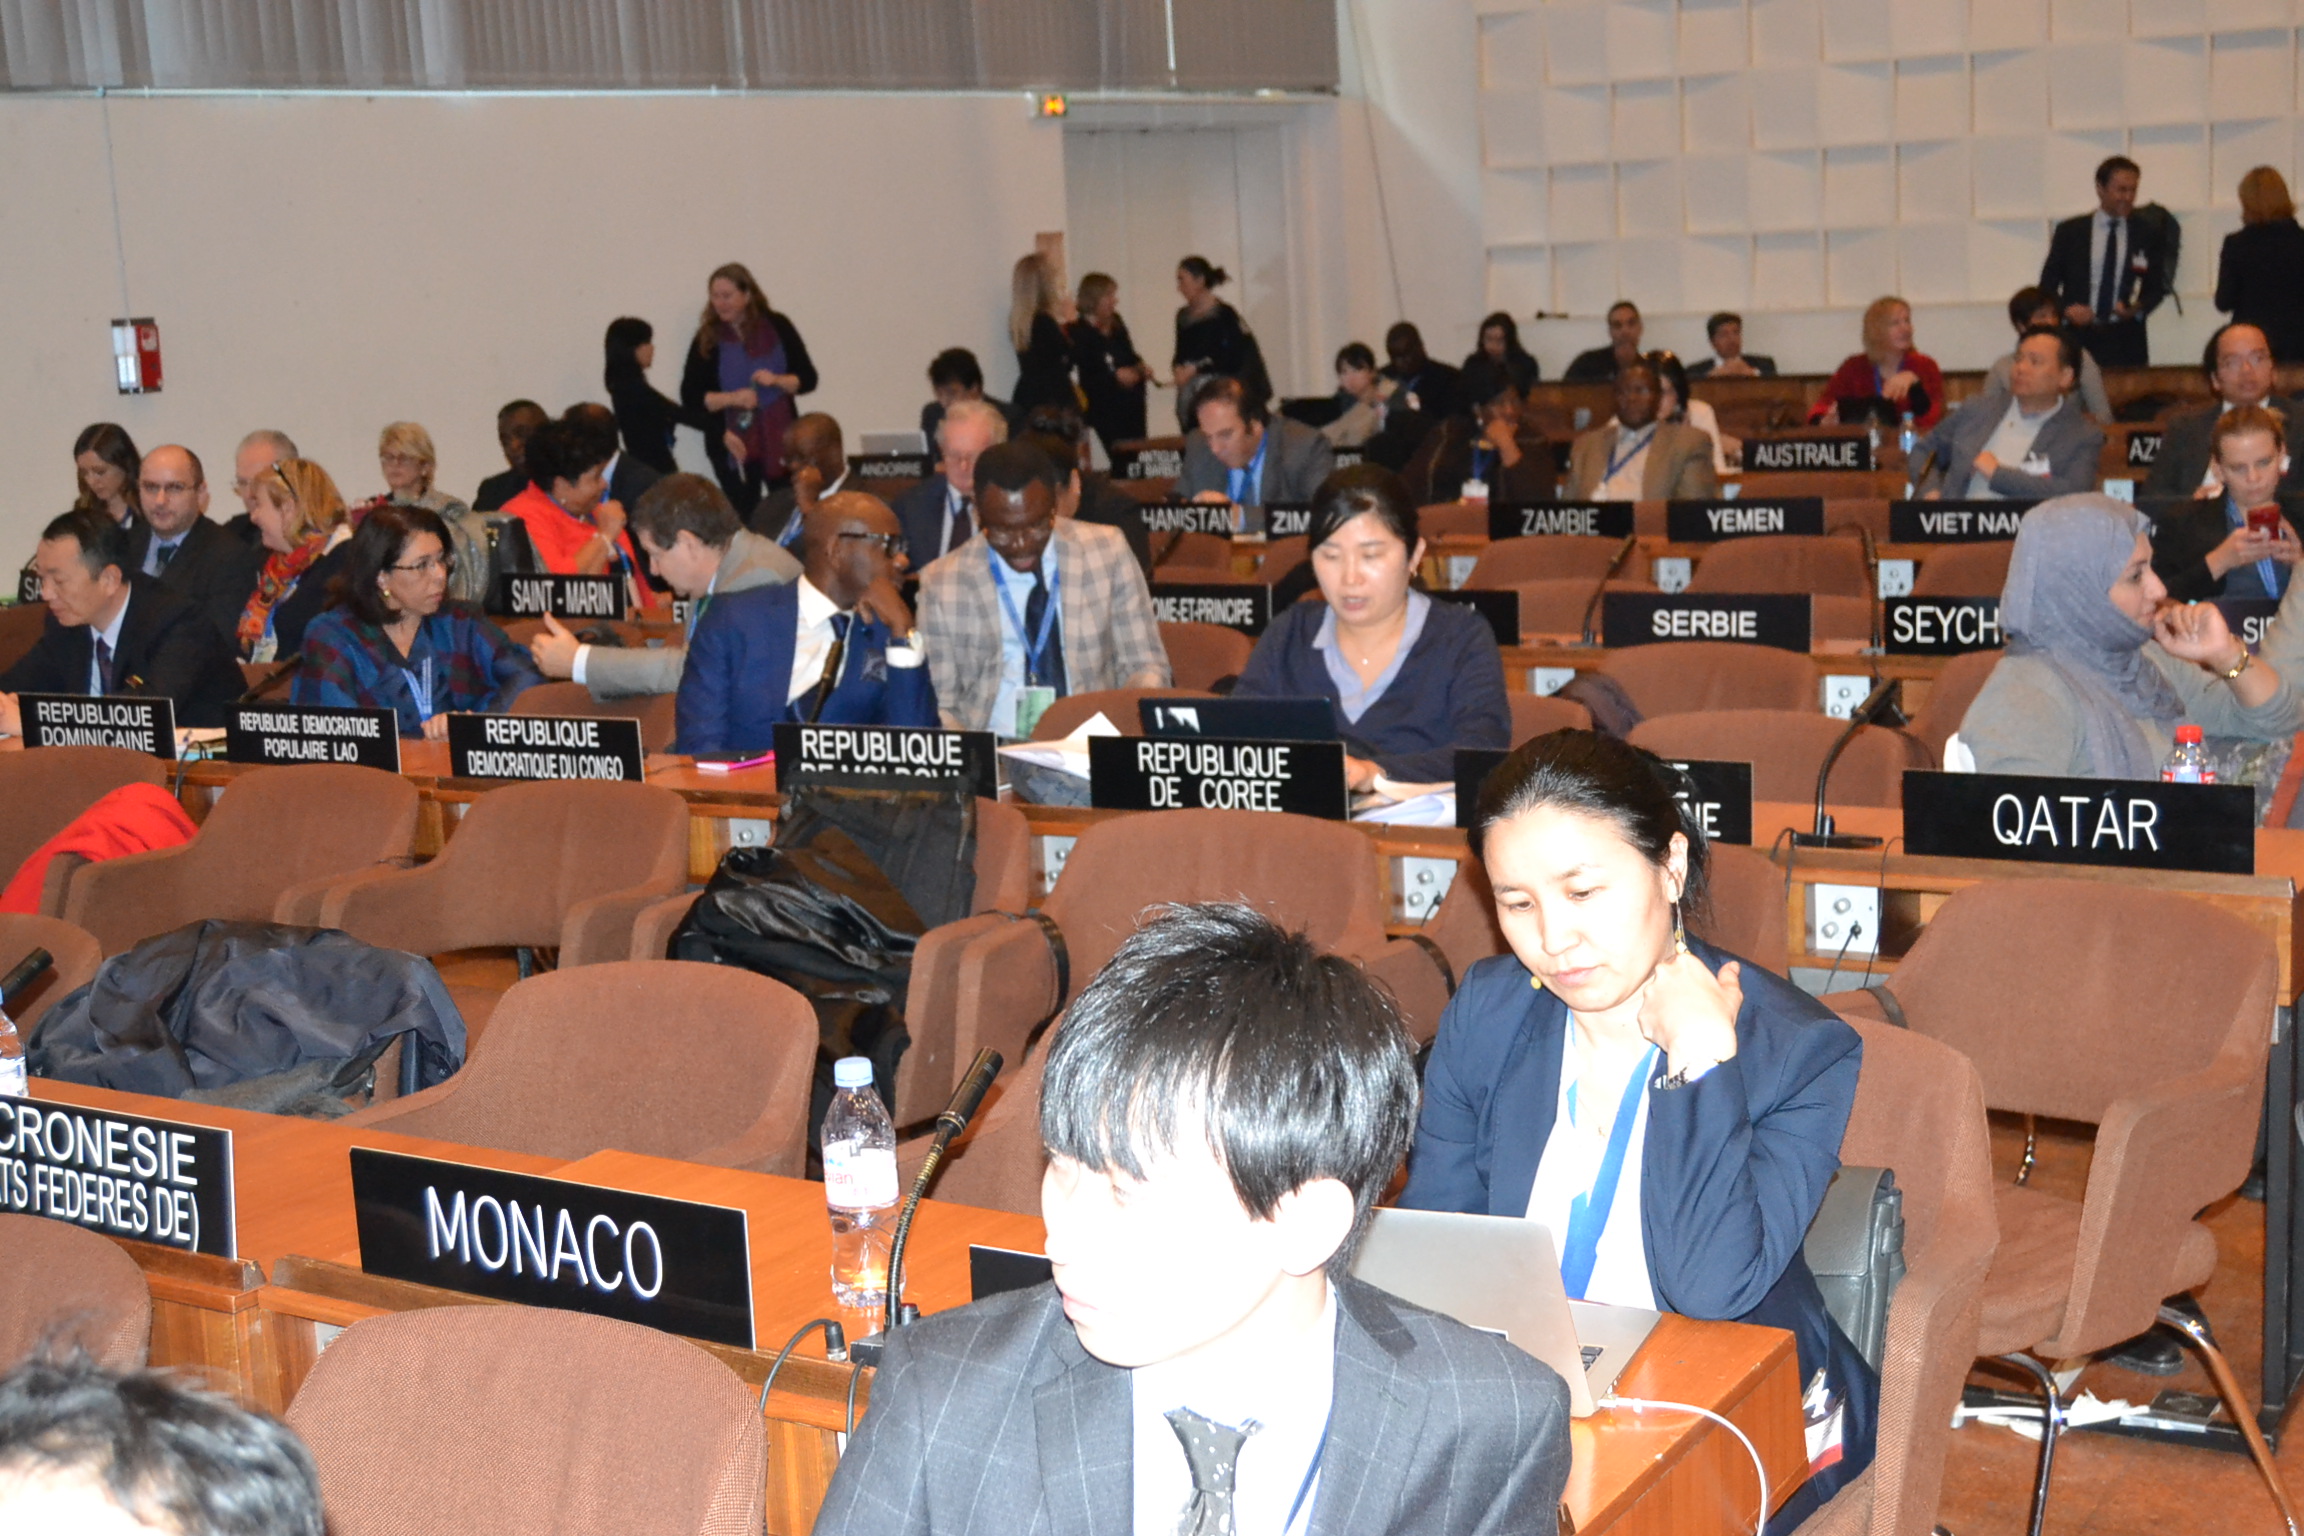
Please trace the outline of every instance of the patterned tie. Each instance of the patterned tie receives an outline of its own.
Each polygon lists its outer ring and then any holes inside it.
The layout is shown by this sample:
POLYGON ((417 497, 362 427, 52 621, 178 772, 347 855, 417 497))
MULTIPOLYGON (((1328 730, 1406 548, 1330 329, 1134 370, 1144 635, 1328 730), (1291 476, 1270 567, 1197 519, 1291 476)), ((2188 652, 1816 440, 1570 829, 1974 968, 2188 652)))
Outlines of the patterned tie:
POLYGON ((99 635, 94 644, 95 659, 102 692, 108 694, 112 691, 114 679, 113 674, 113 650, 110 644, 99 635))
POLYGON ((1044 576, 1036 572, 1034 585, 1027 599, 1024 620, 1024 633, 1020 638, 1027 650, 1028 668, 1027 685, 1052 687, 1059 698, 1067 693, 1065 660, 1063 651, 1061 615, 1048 629, 1047 645, 1040 654, 1037 668, 1029 667, 1029 645, 1039 634, 1047 616, 1048 590, 1044 576))
POLYGON ((845 671, 846 653, 845 648, 852 620, 852 615, 836 613, 829 618, 834 638, 826 653, 823 673, 816 688, 806 719, 812 723, 819 719, 832 694, 837 688, 840 675, 845 671))
POLYGON ((1164 1415, 1181 1442, 1189 1466, 1195 1490, 1180 1519, 1177 1536, 1235 1536, 1234 1497, 1239 1453, 1247 1438, 1262 1427, 1253 1419, 1236 1428, 1220 1424, 1180 1407, 1164 1415))

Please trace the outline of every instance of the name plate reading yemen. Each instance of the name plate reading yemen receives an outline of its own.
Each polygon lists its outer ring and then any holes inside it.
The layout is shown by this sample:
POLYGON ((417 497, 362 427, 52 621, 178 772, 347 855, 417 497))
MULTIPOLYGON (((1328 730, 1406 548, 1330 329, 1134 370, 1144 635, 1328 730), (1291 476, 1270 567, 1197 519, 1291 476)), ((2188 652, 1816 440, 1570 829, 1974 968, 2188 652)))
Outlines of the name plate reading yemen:
POLYGON ((1704 640, 1763 645, 1805 653, 1810 649, 1812 600, 1806 595, 1760 594, 1673 594, 1607 591, 1602 595, 1602 645, 1613 648, 1677 641, 1704 640))
MULTIPOLYGON (((1231 504, 1167 501, 1147 504, 1140 509, 1143 523, 1148 532, 1157 537, 1183 532, 1205 533, 1228 539, 1233 536, 1235 511, 1231 504)), ((1156 547, 1155 556, 1163 552, 1156 547)))
POLYGON ((812 784, 871 789, 922 789, 950 783, 967 783, 979 798, 998 797, 995 741, 992 733, 864 725, 817 725, 780 722, 773 731, 779 788, 812 784))
POLYGON ((1173 479, 1181 475, 1183 460, 1182 447, 1132 447, 1122 446, 1111 453, 1111 473, 1114 479, 1135 480, 1167 478, 1173 479))
POLYGON ((1870 439, 1864 435, 1834 436, 1748 439, 1744 445, 1743 468, 1746 473, 1841 471, 1870 472, 1875 466, 1870 439))
POLYGON ((1490 500, 1489 509, 1489 535, 1492 540, 1562 534, 1622 539, 1634 531, 1634 503, 1627 501, 1578 501, 1538 502, 1490 500))
POLYGON ((89 745, 117 747, 173 761, 177 754, 172 700, 162 697, 26 694, 18 695, 26 747, 89 745))
MULTIPOLYGON (((1687 788, 1675 790, 1675 796, 1714 842, 1750 844, 1752 821, 1752 768, 1749 763, 1712 760, 1686 760, 1672 763, 1688 777, 1687 788)), ((1455 754, 1457 826, 1468 830, 1473 824, 1479 792, 1488 775, 1510 754, 1490 749, 1458 749, 1455 754)))
POLYGON ((205 1254, 236 1258, 230 1131, 153 1118, 0 1096, 0 1211, 47 1217, 109 1235, 205 1254))
POLYGON ((890 480, 917 480, 929 478, 934 472, 934 455, 924 451, 904 453, 855 454, 848 456, 849 475, 859 486, 890 480))
POLYGON ((2164 442, 2164 432, 2157 430, 2132 430, 2127 438, 2124 461, 2128 467, 2147 469, 2155 465, 2164 442))
POLYGON ((1674 500, 1667 504, 1667 536, 1673 543, 1702 543, 1749 536, 1792 534, 1820 536, 1825 532, 1823 501, 1815 496, 1750 500, 1714 499, 1674 500))
POLYGON ((1268 502, 1264 504, 1265 532, 1268 538, 1274 539, 1308 535, 1311 517, 1310 502, 1268 502))
POLYGON ((1906 771, 1902 794, 1907 852, 1917 855, 2241 874, 2255 873, 2255 791, 2246 785, 2206 785, 1995 774, 1934 773, 1906 771))
POLYGON ((397 773, 401 767, 397 714, 394 710, 276 704, 236 706, 226 727, 227 761, 252 764, 344 763, 397 773))
POLYGON ((451 713, 449 720, 450 773, 452 777, 538 780, 575 779, 640 781, 643 777, 643 753, 639 721, 627 719, 451 713))
POLYGON ((1232 629, 1251 637, 1261 636, 1271 620, 1272 588, 1222 583, 1162 583, 1149 589, 1158 623, 1204 623, 1232 629))
POLYGON ((1947 656, 2002 648, 2005 642, 1998 619, 1998 597, 1897 597, 1884 600, 1882 636, 1886 653, 1902 655, 1947 656))
POLYGON ((1343 745, 1339 742, 1283 742, 1228 739, 1111 737, 1090 739, 1091 803, 1095 808, 1138 810, 1205 808, 1285 812, 1339 820, 1347 819, 1349 808, 1343 745))
POLYGON ((2017 537, 2023 515, 2035 503, 2028 500, 1899 500, 1890 503, 1890 543, 1957 543, 2006 541, 2017 537))
POLYGON ((1457 589, 1431 591, 1427 595, 1431 600, 1470 608, 1479 613, 1488 624, 1499 647, 1511 647, 1521 644, 1519 593, 1512 590, 1484 590, 1457 589))
POLYGON ((625 591, 622 577, 599 575, 561 575, 539 574, 509 574, 498 577, 490 593, 487 613, 514 618, 551 616, 562 619, 595 620, 621 620, 625 614, 625 591))
POLYGON ((755 1346, 747 1215, 740 1210, 356 1147, 349 1152, 361 1267, 368 1273, 524 1304, 585 1312, 654 1327, 680 1336, 747 1349, 755 1346))

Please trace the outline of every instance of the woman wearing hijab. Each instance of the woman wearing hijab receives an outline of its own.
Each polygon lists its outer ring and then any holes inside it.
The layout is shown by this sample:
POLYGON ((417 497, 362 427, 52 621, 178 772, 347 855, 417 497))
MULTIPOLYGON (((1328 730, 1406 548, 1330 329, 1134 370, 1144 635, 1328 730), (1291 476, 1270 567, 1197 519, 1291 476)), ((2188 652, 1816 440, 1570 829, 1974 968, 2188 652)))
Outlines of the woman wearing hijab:
POLYGON ((2198 724, 2209 737, 2278 741, 2304 727, 2304 697, 2268 663, 2251 656, 2212 604, 2172 604, 2152 566, 2147 519, 2130 506, 2098 493, 2053 498, 2025 514, 1999 608, 2008 649, 1963 719, 1959 734, 1978 771, 2116 779, 2155 779, 2170 753, 2177 724, 2198 724))

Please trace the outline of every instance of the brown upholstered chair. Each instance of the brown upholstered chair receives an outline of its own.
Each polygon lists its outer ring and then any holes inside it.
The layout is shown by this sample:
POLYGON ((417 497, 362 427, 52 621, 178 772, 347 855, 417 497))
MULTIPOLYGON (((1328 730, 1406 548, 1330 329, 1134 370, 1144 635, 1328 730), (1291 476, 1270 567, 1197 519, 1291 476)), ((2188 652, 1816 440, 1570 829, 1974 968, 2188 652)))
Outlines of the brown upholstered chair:
MULTIPOLYGON (((33 853, 104 795, 131 783, 166 784, 168 765, 148 754, 101 746, 58 746, 0 754, 0 872, 0 880, 11 879, 33 853)), ((70 869, 52 866, 40 909, 51 916, 61 916, 70 869)))
MULTIPOLYGON (((1600 536, 1545 535, 1493 541, 1479 555, 1464 584, 1466 588, 1496 590, 1536 581, 1578 580, 1588 593, 1615 560, 1624 541, 1600 536)), ((1623 573, 1640 575, 1641 564, 1636 557, 1624 562, 1623 573)))
POLYGON ((1860 471, 1814 471, 1810 472, 1765 472, 1738 474, 1728 478, 1740 486, 1739 497, 1748 501, 1776 498, 1814 496, 1824 498, 1829 502, 1856 499, 1878 499, 1881 495, 1879 475, 1860 471))
POLYGON ((1160 623, 1159 636, 1169 659, 1175 684, 1180 689, 1207 689, 1222 678, 1235 677, 1245 668, 1255 644, 1246 634, 1223 626, 1203 623, 1160 623))
POLYGON ((1887 542, 1890 537, 1890 501, 1886 497, 1866 495, 1862 496, 1827 497, 1824 506, 1824 519, 1827 530, 1833 533, 1860 527, 1871 533, 1876 542, 1887 542))
POLYGON ((1969 653, 1949 659, 1936 677, 1921 708, 1912 720, 1908 733, 1926 749, 1934 763, 1941 764, 1946 741, 1957 731, 1969 707, 1985 684, 2003 653, 1997 650, 1969 653))
POLYGON ((372 768, 340 763, 248 769, 226 786, 191 843, 82 865, 71 874, 63 916, 95 935, 107 955, 120 953, 144 939, 202 919, 316 924, 323 894, 334 882, 410 856, 420 797, 406 777, 372 768))
POLYGON ((1537 736, 1564 729, 1591 729, 1590 711, 1571 700, 1514 690, 1506 696, 1511 718, 1510 744, 1515 748, 1537 736))
POLYGON ((647 694, 596 700, 586 685, 570 682, 550 682, 525 689, 514 701, 509 713, 524 715, 633 719, 640 722, 643 752, 654 754, 668 751, 676 733, 675 694, 647 694))
POLYGON ((1179 687, 1171 688, 1124 688, 1069 695, 1054 702, 1036 724, 1031 740, 1062 741, 1100 712, 1125 736, 1143 735, 1138 701, 1145 698, 1207 698, 1217 696, 1202 689, 1179 687))
POLYGON ((1297 534, 1269 540, 1259 560, 1257 580, 1264 583, 1274 583, 1308 559, 1309 535, 1297 534))
MULTIPOLYGON (((1519 593, 1520 627, 1523 637, 1554 636, 1581 637, 1588 611, 1596 636, 1601 624, 1601 615, 1591 602, 1596 583, 1592 578, 1561 578, 1512 583, 1506 589, 1519 593)), ((1620 577, 1607 582, 1607 591, 1657 592, 1655 584, 1639 577, 1620 577)))
POLYGON ((488 1531, 498 1536, 757 1536, 763 1522, 767 1446, 755 1394, 727 1367, 693 1344, 656 1329, 573 1312, 511 1306, 456 1306, 383 1315, 353 1324, 322 1353, 284 1416, 315 1456, 332 1536, 397 1536, 417 1532, 488 1531))
POLYGON ((6 1372, 41 1350, 82 1348, 99 1364, 116 1371, 140 1368, 146 1363, 151 1323, 151 1297, 141 1269, 116 1243, 93 1232, 46 1217, 0 1213, 0 1373, 6 1372))
POLYGON ((1220 579, 1233 576, 1232 541, 1215 534, 1192 531, 1178 533, 1153 533, 1150 540, 1156 575, 1178 580, 1211 580, 1206 573, 1215 572, 1220 579))
MULTIPOLYGON (((1419 534, 1426 539, 1455 536, 1485 536, 1489 528, 1489 508, 1486 502, 1455 501, 1425 505, 1418 509, 1419 534)), ((1410 478, 1414 478, 1412 464, 1410 478)))
POLYGON ((2013 540, 1946 545, 1928 554, 1920 563, 1914 577, 1913 596, 1998 598, 2004 589, 2013 549, 2013 540))
MULTIPOLYGON (((1846 722, 1814 711, 1745 709, 1678 713, 1645 720, 1627 738, 1634 744, 1673 760, 1704 759, 1750 762, 1753 766, 1753 795, 1756 800, 1800 802, 1812 801, 1821 763, 1847 726, 1846 722)), ((1829 793, 1835 804, 1895 807, 1900 805, 1904 769, 1928 766, 1923 749, 1899 731, 1865 725, 1841 755, 1833 771, 1829 793)))
POLYGON ((44 632, 48 615, 44 603, 15 603, 0 608, 0 672, 10 668, 36 645, 44 632))
POLYGON ((1811 661, 1803 654, 1763 646, 1711 641, 1686 641, 1632 647, 1610 655, 1601 669, 1624 688, 1645 717, 1704 710, 1761 709, 1821 712, 1821 693, 1811 661))
POLYGON ((1873 591, 1862 544, 1854 538, 1839 536, 1765 535, 1724 540, 1712 546, 1696 565, 1687 590, 1692 593, 1805 593, 1866 599, 1873 591))
POLYGON ((104 957, 99 941, 84 929, 62 919, 30 914, 0 913, 0 975, 12 969, 35 948, 47 949, 55 965, 22 997, 12 1018, 27 1039, 54 1003, 93 979, 104 957))

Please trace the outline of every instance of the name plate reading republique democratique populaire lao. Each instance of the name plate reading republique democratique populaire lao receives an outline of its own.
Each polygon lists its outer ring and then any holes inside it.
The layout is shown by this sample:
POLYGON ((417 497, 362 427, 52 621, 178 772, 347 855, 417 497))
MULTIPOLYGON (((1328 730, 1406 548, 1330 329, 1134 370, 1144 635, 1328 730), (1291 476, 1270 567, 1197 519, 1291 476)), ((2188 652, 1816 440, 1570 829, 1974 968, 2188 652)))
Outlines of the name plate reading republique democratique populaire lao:
POLYGON ((234 763, 264 765, 315 763, 353 764, 395 773, 401 769, 397 711, 390 709, 365 709, 286 704, 236 705, 226 725, 226 760, 234 763))

